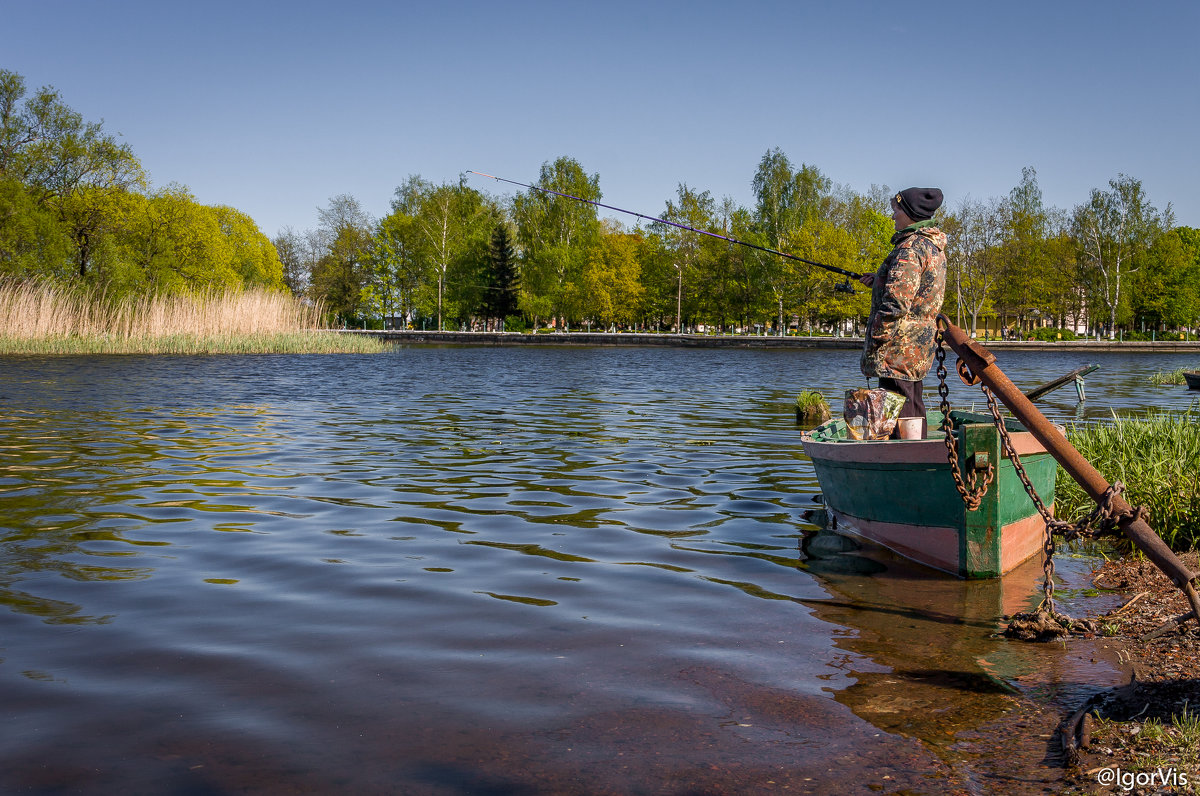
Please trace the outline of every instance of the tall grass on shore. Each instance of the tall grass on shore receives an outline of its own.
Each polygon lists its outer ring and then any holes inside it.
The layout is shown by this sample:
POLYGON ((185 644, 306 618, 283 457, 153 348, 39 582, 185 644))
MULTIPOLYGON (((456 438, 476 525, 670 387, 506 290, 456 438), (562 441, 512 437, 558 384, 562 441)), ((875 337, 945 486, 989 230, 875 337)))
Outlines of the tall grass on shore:
POLYGON ((65 289, 46 283, 0 283, 0 354, 64 354, 143 353, 186 354, 219 353, 306 353, 373 352, 383 350, 386 345, 373 339, 341 334, 320 328, 321 308, 303 304, 290 295, 266 291, 209 291, 186 295, 147 295, 117 301, 95 291, 65 289))
MULTIPOLYGON (((1148 524, 1175 550, 1185 551, 1200 545, 1200 404, 1193 403, 1186 411, 1153 410, 1142 416, 1123 417, 1114 415, 1112 423, 1073 427, 1068 430, 1068 440, 1110 481, 1122 481, 1126 487, 1123 497, 1132 505, 1145 505, 1149 510, 1148 524)), ((1056 484, 1056 512, 1061 519, 1076 520, 1092 511, 1096 504, 1060 467, 1056 484)))

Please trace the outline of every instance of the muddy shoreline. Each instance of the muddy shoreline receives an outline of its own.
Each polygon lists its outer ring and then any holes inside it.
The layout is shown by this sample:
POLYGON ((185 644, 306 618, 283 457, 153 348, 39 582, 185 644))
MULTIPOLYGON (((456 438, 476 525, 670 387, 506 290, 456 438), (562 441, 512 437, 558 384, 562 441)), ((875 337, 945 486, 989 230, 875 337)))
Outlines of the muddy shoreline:
MULTIPOLYGON (((952 748, 964 754, 958 763, 948 762, 943 793, 964 794, 1000 792, 1022 796, 1033 794, 1200 794, 1200 761, 1174 729, 1173 718, 1181 714, 1200 712, 1200 627, 1192 621, 1173 627, 1150 640, 1143 637, 1188 610, 1185 598, 1151 562, 1128 557, 1109 560, 1091 574, 1092 595, 1066 599, 1073 607, 1065 608, 1075 619, 1095 619, 1100 632, 1052 642, 1008 641, 1012 644, 1058 644, 1075 663, 1067 669, 1097 677, 1091 697, 1081 697, 1077 686, 1069 693, 1061 689, 1069 684, 1050 672, 1031 672, 1012 681, 1017 690, 1008 699, 1009 707, 1003 714, 973 730, 956 734, 952 748), (1059 728, 1084 704, 1094 704, 1090 744, 1073 757, 1065 752, 1059 728), (1105 777, 1125 777, 1113 784, 1105 777)), ((1200 563, 1195 551, 1180 557, 1194 572, 1200 563)))
MULTIPOLYGON (((1200 626, 1193 619, 1178 625, 1171 620, 1188 612, 1187 600, 1162 572, 1147 560, 1125 557, 1107 562, 1096 572, 1092 582, 1099 590, 1123 595, 1122 605, 1099 618, 1105 643, 1114 645, 1130 672, 1130 684, 1111 691, 1094 709, 1095 719, 1089 719, 1090 743, 1081 750, 1076 764, 1068 767, 1065 783, 1079 793, 1200 793, 1200 763, 1197 759, 1197 737, 1176 731, 1175 718, 1200 711, 1200 626), (1103 784, 1107 771, 1123 772, 1126 783, 1103 784)), ((1200 558, 1195 550, 1180 557, 1193 572, 1197 570, 1200 558)))

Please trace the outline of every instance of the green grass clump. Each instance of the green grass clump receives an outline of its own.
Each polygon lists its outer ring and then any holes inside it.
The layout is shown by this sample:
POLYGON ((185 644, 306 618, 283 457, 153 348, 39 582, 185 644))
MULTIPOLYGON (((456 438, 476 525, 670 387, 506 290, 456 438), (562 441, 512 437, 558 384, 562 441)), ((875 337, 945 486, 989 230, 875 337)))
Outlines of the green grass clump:
POLYGON ((795 405, 797 420, 803 422, 824 422, 830 419, 831 415, 830 405, 819 391, 805 390, 797 395, 795 405))
MULTIPOLYGON (((1115 415, 1111 423, 1072 427, 1068 431, 1068 440, 1109 482, 1120 481, 1125 484, 1124 499, 1131 505, 1145 505, 1149 511, 1148 523, 1174 550, 1184 551, 1200 545, 1200 406, 1194 404, 1185 411, 1153 410, 1141 416, 1122 417, 1115 415)), ((1060 468, 1056 484, 1056 512, 1061 519, 1076 521, 1094 510, 1095 504, 1076 482, 1060 468)))
POLYGON ((1184 376, 1185 368, 1180 368, 1173 371, 1157 371, 1149 377, 1150 382, 1156 386, 1177 385, 1184 385, 1186 380, 1184 376))

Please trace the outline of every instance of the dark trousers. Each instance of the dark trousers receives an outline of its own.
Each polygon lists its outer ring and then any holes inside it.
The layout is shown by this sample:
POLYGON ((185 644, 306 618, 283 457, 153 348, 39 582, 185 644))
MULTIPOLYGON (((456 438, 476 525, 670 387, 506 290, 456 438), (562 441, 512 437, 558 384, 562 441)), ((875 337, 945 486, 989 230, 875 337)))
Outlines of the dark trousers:
MULTIPOLYGON (((923 380, 913 381, 906 381, 894 379, 887 377, 879 377, 879 387, 903 395, 906 399, 898 417, 922 417, 922 437, 927 431, 926 410, 923 398, 923 380)), ((892 432, 891 438, 899 438, 899 427, 892 432)))

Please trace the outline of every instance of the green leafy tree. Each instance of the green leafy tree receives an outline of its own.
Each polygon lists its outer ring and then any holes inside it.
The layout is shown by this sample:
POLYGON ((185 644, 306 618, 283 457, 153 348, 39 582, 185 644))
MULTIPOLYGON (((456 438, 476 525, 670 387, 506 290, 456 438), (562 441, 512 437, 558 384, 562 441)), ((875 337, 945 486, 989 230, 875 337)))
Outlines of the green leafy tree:
POLYGON ((1134 318, 1154 329, 1188 327, 1195 326, 1200 320, 1200 232, 1191 228, 1179 227, 1159 236, 1148 250, 1139 257, 1139 265, 1133 278, 1134 283, 1132 309, 1134 318))
POLYGON ((134 291, 191 290, 200 287, 281 287, 282 267, 274 247, 247 216, 231 208, 199 205, 185 187, 172 185, 150 192, 141 166, 129 146, 103 130, 103 123, 86 121, 51 88, 42 88, 29 96, 22 76, 0 69, 0 238, 0 271, 25 277, 36 276, 63 282, 82 281, 102 286, 110 297, 134 291))
POLYGON ((129 290, 146 288, 161 292, 182 292, 208 288, 226 290, 244 287, 283 290, 282 267, 275 248, 249 217, 229 207, 200 205, 183 186, 171 185, 150 194, 124 194, 119 224, 113 234, 120 244, 122 255, 106 266, 105 279, 110 288, 129 290))
POLYGON ((796 193, 796 176, 789 159, 776 147, 764 155, 753 178, 752 185, 756 200, 755 218, 757 227, 768 247, 787 252, 792 236, 804 219, 796 193))
POLYGON ((613 222, 605 221, 603 233, 591 250, 583 275, 582 288, 588 317, 606 326, 613 324, 625 325, 634 323, 640 314, 643 289, 641 282, 641 265, 638 256, 642 236, 638 233, 629 233, 613 222))
MULTIPOLYGON (((553 316, 561 323, 577 317, 581 308, 581 277, 592 246, 600 234, 600 226, 594 206, 537 190, 532 190, 515 196, 512 207, 517 229, 517 241, 522 261, 521 308, 536 323, 538 318, 553 316)), ((540 188, 567 194, 591 201, 600 201, 599 175, 587 175, 577 161, 568 157, 561 157, 552 163, 543 163, 536 185, 540 188)))
POLYGON ((1069 229, 1069 222, 1065 212, 1053 207, 1048 214, 1049 224, 1048 236, 1043 244, 1044 250, 1043 264, 1046 269, 1046 277, 1043 281, 1045 302, 1057 325, 1061 326, 1082 324, 1086 316, 1085 294, 1081 284, 1076 246, 1069 229))
POLYGON ((668 318, 674 319, 677 311, 676 290, 676 274, 674 252, 669 249, 663 236, 656 231, 651 230, 644 234, 639 232, 640 238, 637 249, 637 258, 641 268, 641 317, 644 324, 657 330, 669 327, 668 318))
POLYGON ((939 226, 947 233, 947 279, 946 306, 953 306, 957 323, 962 326, 964 314, 970 318, 970 330, 977 334, 980 317, 991 313, 997 284, 1001 278, 1003 265, 1000 248, 1004 214, 999 201, 995 199, 985 202, 967 197, 960 201, 954 211, 943 218, 939 226))
MULTIPOLYGON (((811 323, 821 321, 835 323, 862 313, 863 302, 858 293, 852 294, 839 292, 836 287, 842 283, 843 278, 831 272, 803 264, 796 264, 794 280, 804 287, 796 296, 792 311, 811 323)), ((848 270, 856 264, 858 244, 849 231, 826 219, 813 217, 794 234, 792 240, 792 253, 803 258, 848 270)))
POLYGON ((338 233, 327 253, 318 260, 312 274, 311 289, 316 296, 323 301, 334 321, 346 325, 355 324, 364 308, 363 291, 365 283, 364 262, 369 244, 368 236, 360 229, 352 227, 344 227, 338 233))
MULTIPOLYGON (((676 300, 675 323, 678 330, 683 330, 685 315, 684 299, 685 284, 696 270, 707 267, 713 239, 697 232, 663 224, 656 224, 658 231, 672 255, 676 279, 676 300)), ((676 202, 668 201, 662 216, 663 220, 700 230, 711 231, 714 221, 715 203, 708 191, 699 192, 682 183, 677 186, 676 202)))
POLYGON ((363 292, 367 279, 366 264, 370 255, 373 226, 370 218, 356 198, 346 194, 332 197, 327 207, 318 209, 321 234, 314 239, 328 243, 317 258, 312 271, 310 291, 314 299, 322 301, 334 319, 348 325, 355 322, 364 309, 363 292))
MULTIPOLYGON (((702 320, 714 322, 722 329, 738 320, 746 323, 744 284, 744 263, 737 245, 705 237, 701 242, 704 255, 692 279, 698 316, 702 320)), ((713 202, 709 223, 710 231, 730 238, 739 239, 733 228, 739 217, 739 210, 743 220, 749 215, 727 196, 719 203, 713 202)))
POLYGON ((998 294, 997 301, 1007 313, 1016 314, 1018 326, 1026 328, 1031 317, 1038 318, 1050 314, 1056 270, 1050 260, 1049 240, 1052 232, 1049 215, 1043 203, 1034 168, 1027 167, 1022 170, 1022 181, 1010 193, 1007 200, 997 205, 995 217, 987 222, 997 233, 997 239, 991 242, 993 250, 989 254, 995 261, 1001 272, 996 288, 998 294))
POLYGON ((0 176, 0 277, 28 278, 38 276, 48 276, 52 278, 65 278, 71 274, 71 241, 58 222, 57 216, 47 208, 40 206, 22 183, 15 179, 0 176))
MULTIPOLYGON (((894 225, 890 215, 890 192, 882 186, 873 186, 870 194, 861 194, 844 188, 831 209, 829 217, 832 222, 849 232, 856 244, 856 254, 852 270, 857 273, 874 273, 892 249, 890 240, 894 232, 894 225)), ((869 309, 869 301, 865 308, 869 309)))
POLYGON ((368 266, 370 275, 365 298, 372 311, 384 316, 399 317, 401 326, 418 313, 420 293, 427 282, 427 258, 425 254, 424 239, 418 217, 405 211, 403 203, 393 205, 393 212, 380 221, 373 238, 368 266))
MULTIPOLYGON (((762 238, 770 248, 803 257, 795 251, 797 238, 803 226, 823 220, 828 221, 833 215, 832 183, 814 167, 804 164, 796 171, 786 156, 777 148, 767 152, 761 160, 752 183, 756 199, 755 219, 762 238)), ((810 299, 828 281, 812 267, 790 259, 777 257, 766 261, 765 282, 776 304, 780 333, 786 328, 785 313, 790 309, 809 314, 812 307, 810 299)), ((819 241, 828 241, 829 237, 824 231, 811 230, 805 237, 804 246, 809 250, 822 245, 819 241)))
POLYGON ((218 205, 207 209, 214 216, 222 237, 223 246, 228 250, 229 273, 224 280, 225 287, 263 288, 270 290, 284 290, 287 286, 282 263, 274 246, 249 215, 228 206, 218 205))
MULTIPOLYGON (((720 245, 715 255, 715 267, 711 279, 716 285, 704 287, 707 291, 721 296, 713 302, 718 307, 727 307, 732 315, 737 317, 745 328, 772 316, 773 307, 760 288, 766 255, 744 246, 729 243, 720 245)), ((726 197, 718 206, 717 217, 721 234, 739 241, 757 242, 753 216, 750 211, 726 197)))
MULTIPOLYGON (((890 192, 886 187, 873 185, 866 195, 847 189, 840 190, 830 209, 830 220, 850 235, 854 246, 854 257, 846 268, 855 273, 867 274, 876 272, 892 248, 891 239, 895 227, 890 216, 890 192)), ((870 307, 870 291, 851 284, 856 293, 836 292, 833 299, 842 305, 837 315, 838 319, 854 318, 856 329, 859 320, 867 318, 870 307)))
POLYGON ((102 122, 85 122, 83 117, 64 103, 56 91, 46 86, 21 103, 27 93, 24 78, 12 72, 0 69, 0 176, 15 179, 26 187, 38 207, 52 210, 72 242, 74 259, 79 277, 88 278, 97 251, 105 245, 104 237, 114 231, 114 196, 145 184, 145 176, 131 149, 103 130, 102 122))
POLYGON ((398 208, 411 211, 421 238, 420 251, 436 286, 436 316, 439 329, 443 328, 448 300, 453 302, 451 315, 459 316, 462 308, 470 309, 478 306, 481 295, 478 274, 487 255, 488 237, 497 217, 498 209, 479 192, 466 186, 462 179, 456 184, 446 183, 435 186, 412 177, 407 185, 398 190, 398 208))

